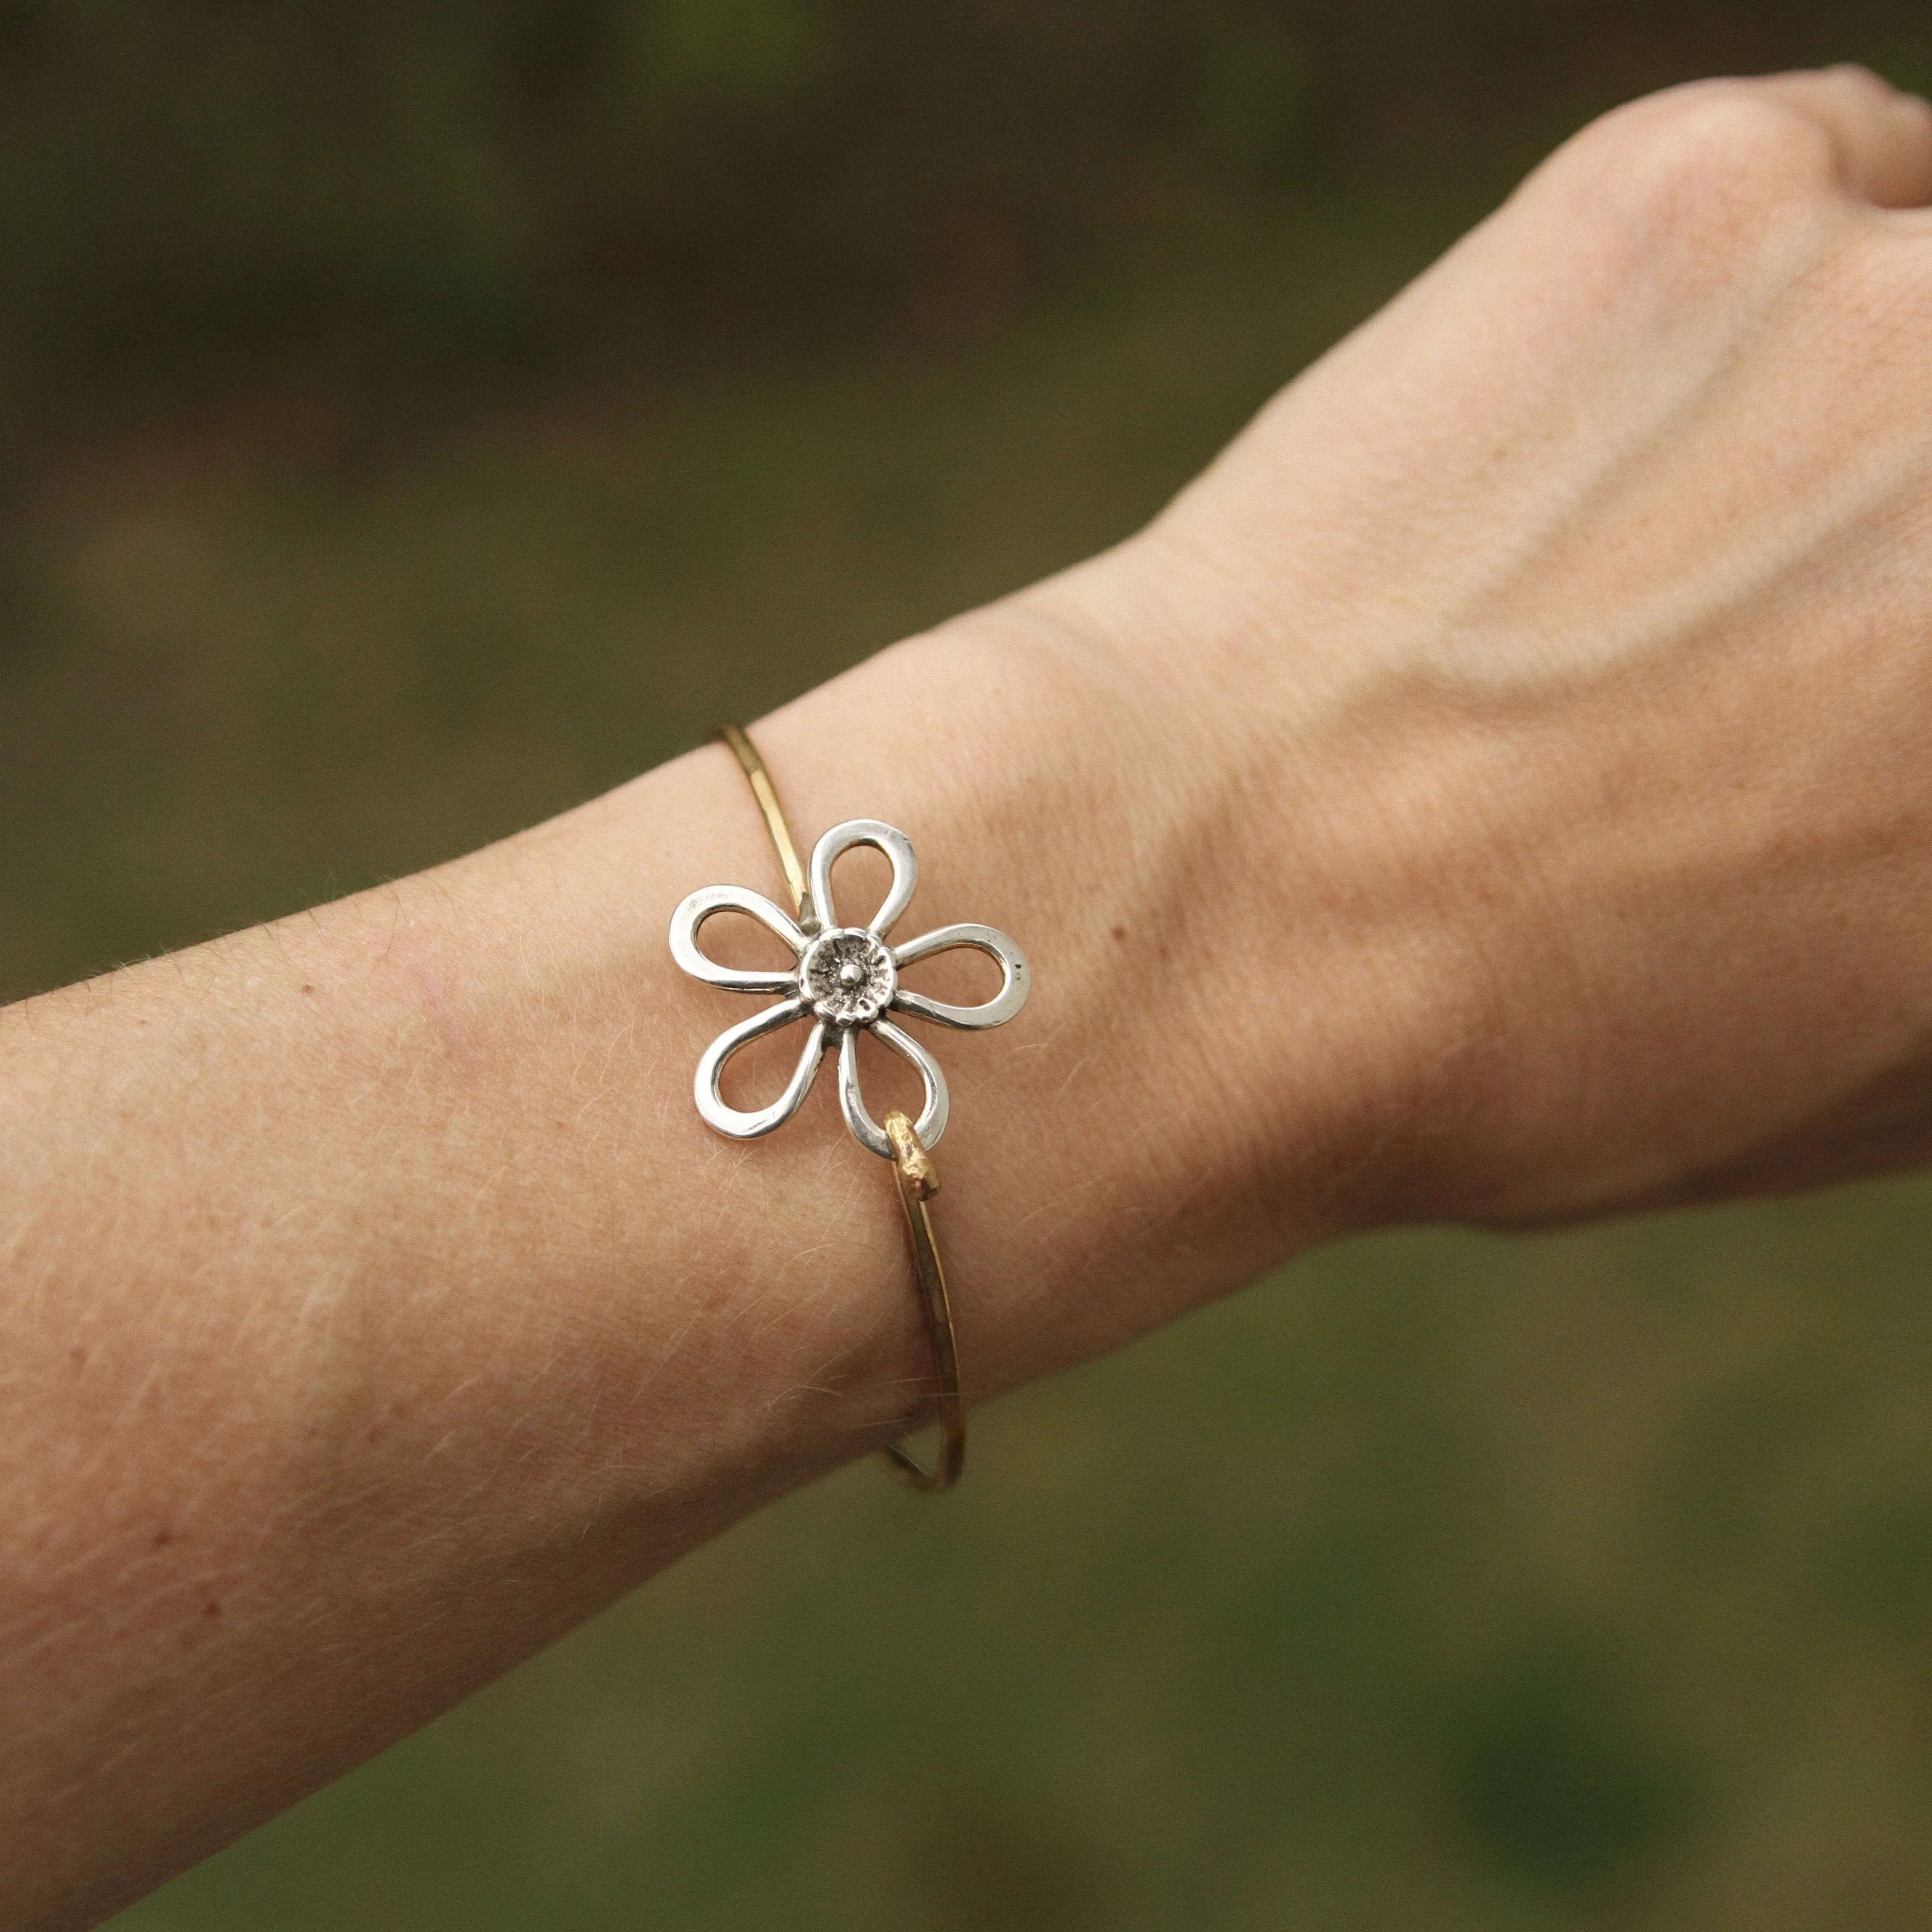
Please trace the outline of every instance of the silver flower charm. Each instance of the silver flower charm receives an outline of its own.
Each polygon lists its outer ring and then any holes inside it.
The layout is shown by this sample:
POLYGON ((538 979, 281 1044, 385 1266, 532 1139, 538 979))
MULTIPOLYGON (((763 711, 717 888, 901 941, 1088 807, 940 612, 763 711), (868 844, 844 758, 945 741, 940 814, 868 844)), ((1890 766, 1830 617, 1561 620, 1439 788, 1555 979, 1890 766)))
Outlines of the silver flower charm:
POLYGON ((914 1131, 929 1149, 944 1132, 950 1102, 944 1076, 929 1053, 889 1017, 896 1012, 967 1030, 992 1027, 1013 1018, 1025 1003, 1030 988, 1029 966, 1018 946, 996 928, 970 922, 945 926, 896 948, 886 940, 914 892, 918 867, 905 834, 882 821, 858 819, 836 826, 820 838, 811 857, 808 896, 796 921, 758 892, 730 885, 702 889, 683 900, 670 922, 670 950, 682 970, 710 985, 747 993, 784 994, 780 1003, 724 1032, 706 1050, 697 1066, 694 1096, 700 1116, 719 1133, 747 1140, 773 1132, 798 1111, 831 1040, 838 1040, 841 1108, 853 1135, 874 1154, 892 1159, 892 1144, 863 1105, 858 1072, 857 1034, 866 1029, 912 1062, 924 1082, 924 1105, 914 1131), (764 1108, 742 1112, 725 1104, 718 1088, 724 1065, 742 1046, 802 1018, 811 1027, 792 1078, 778 1100, 764 1108), (1004 978, 1000 992, 988 1002, 970 1007, 947 1004, 901 988, 899 970, 920 959, 956 946, 974 946, 998 960, 1004 978), (708 918, 725 910, 747 914, 766 926, 789 947, 795 963, 788 969, 739 969, 718 965, 699 950, 698 934, 708 918), (844 852, 860 844, 881 850, 892 864, 892 884, 878 912, 864 927, 838 924, 831 888, 832 866, 844 852))

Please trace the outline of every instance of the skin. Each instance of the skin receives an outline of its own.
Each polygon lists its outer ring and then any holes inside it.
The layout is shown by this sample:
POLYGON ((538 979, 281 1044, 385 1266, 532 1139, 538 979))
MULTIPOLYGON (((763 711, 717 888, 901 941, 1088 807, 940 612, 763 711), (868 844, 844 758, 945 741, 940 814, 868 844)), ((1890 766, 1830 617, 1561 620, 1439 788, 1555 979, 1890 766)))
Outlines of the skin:
MULTIPOLYGON (((879 656, 758 730, 802 834, 861 814, 905 828, 925 870, 898 938, 968 919, 1013 932, 1036 967, 1034 1001, 1008 1030, 928 1037, 954 1090, 938 1208, 976 1400, 1112 1348, 1330 1236, 1419 1219, 1514 1226, 1820 1183, 1923 1160, 1932 1124, 1932 418, 1924 410, 1932 274, 1932 111, 1854 70, 1678 89, 1597 123, 1387 310, 1296 382, 1151 527, 1102 558, 879 656)), ((782 1133, 740 1148, 701 1126, 688 1092, 699 1052, 752 1005, 679 975, 664 940, 674 906, 700 884, 778 884, 736 766, 710 746, 520 837, 411 880, 0 1012, 0 1892, 20 1926, 86 1925, 436 1714, 740 1515, 888 1438, 920 1409, 926 1358, 888 1175, 839 1124, 828 1079, 782 1133)), ((940 998, 985 997, 987 974, 935 961, 908 976, 940 998)), ((849 917, 866 916, 866 860, 839 872, 849 917)), ((873 1112, 908 1096, 868 1069, 873 1112)))

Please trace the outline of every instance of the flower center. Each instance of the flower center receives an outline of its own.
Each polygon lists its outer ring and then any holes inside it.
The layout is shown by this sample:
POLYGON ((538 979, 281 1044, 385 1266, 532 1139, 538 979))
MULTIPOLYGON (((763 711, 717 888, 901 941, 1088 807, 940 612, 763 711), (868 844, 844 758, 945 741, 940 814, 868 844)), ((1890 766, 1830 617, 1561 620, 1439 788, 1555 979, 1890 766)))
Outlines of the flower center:
POLYGON ((813 940, 800 963, 800 988, 818 1018, 842 1028, 868 1025, 882 1016, 896 991, 896 974, 890 949, 871 932, 860 928, 835 928, 820 934, 813 940))

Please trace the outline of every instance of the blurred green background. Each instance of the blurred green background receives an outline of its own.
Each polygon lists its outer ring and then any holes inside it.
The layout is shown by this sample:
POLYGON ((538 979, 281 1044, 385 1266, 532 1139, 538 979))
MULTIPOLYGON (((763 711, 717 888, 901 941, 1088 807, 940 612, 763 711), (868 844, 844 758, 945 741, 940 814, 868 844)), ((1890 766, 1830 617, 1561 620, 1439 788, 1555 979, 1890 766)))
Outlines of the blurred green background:
MULTIPOLYGON (((1690 74, 1857 56, 1909 82, 1932 77, 1932 23, 1921 8, 1567 0, 392 0, 382 5, 4 0, 0 14, 0 994, 12 996, 418 867, 548 814, 803 688, 880 644, 1122 536, 1178 487, 1273 388, 1401 284, 1563 132, 1618 98, 1690 74)), ((662 1928, 988 1932, 1204 1928, 1922 1928, 1932 1913, 1932 1190, 1916 1180, 1824 1198, 1515 1243, 1413 1233, 1332 1250, 1113 1361, 1003 1403, 980 1418, 969 1486, 932 1506, 860 1468, 748 1524, 466 1707, 114 1922, 120 1932, 662 1928)))

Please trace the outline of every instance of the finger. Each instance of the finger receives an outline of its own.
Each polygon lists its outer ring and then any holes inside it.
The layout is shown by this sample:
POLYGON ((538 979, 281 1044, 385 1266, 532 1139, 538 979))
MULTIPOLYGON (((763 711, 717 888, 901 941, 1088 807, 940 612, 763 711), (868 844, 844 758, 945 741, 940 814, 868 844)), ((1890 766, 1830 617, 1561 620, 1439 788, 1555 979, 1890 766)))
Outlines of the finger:
POLYGON ((1823 70, 1781 74, 1749 83, 1751 86, 1816 122, 1829 136, 1837 154, 1839 176, 1846 189, 1882 208, 1917 208, 1932 202, 1932 104, 1900 92, 1866 68, 1845 64, 1823 70))

